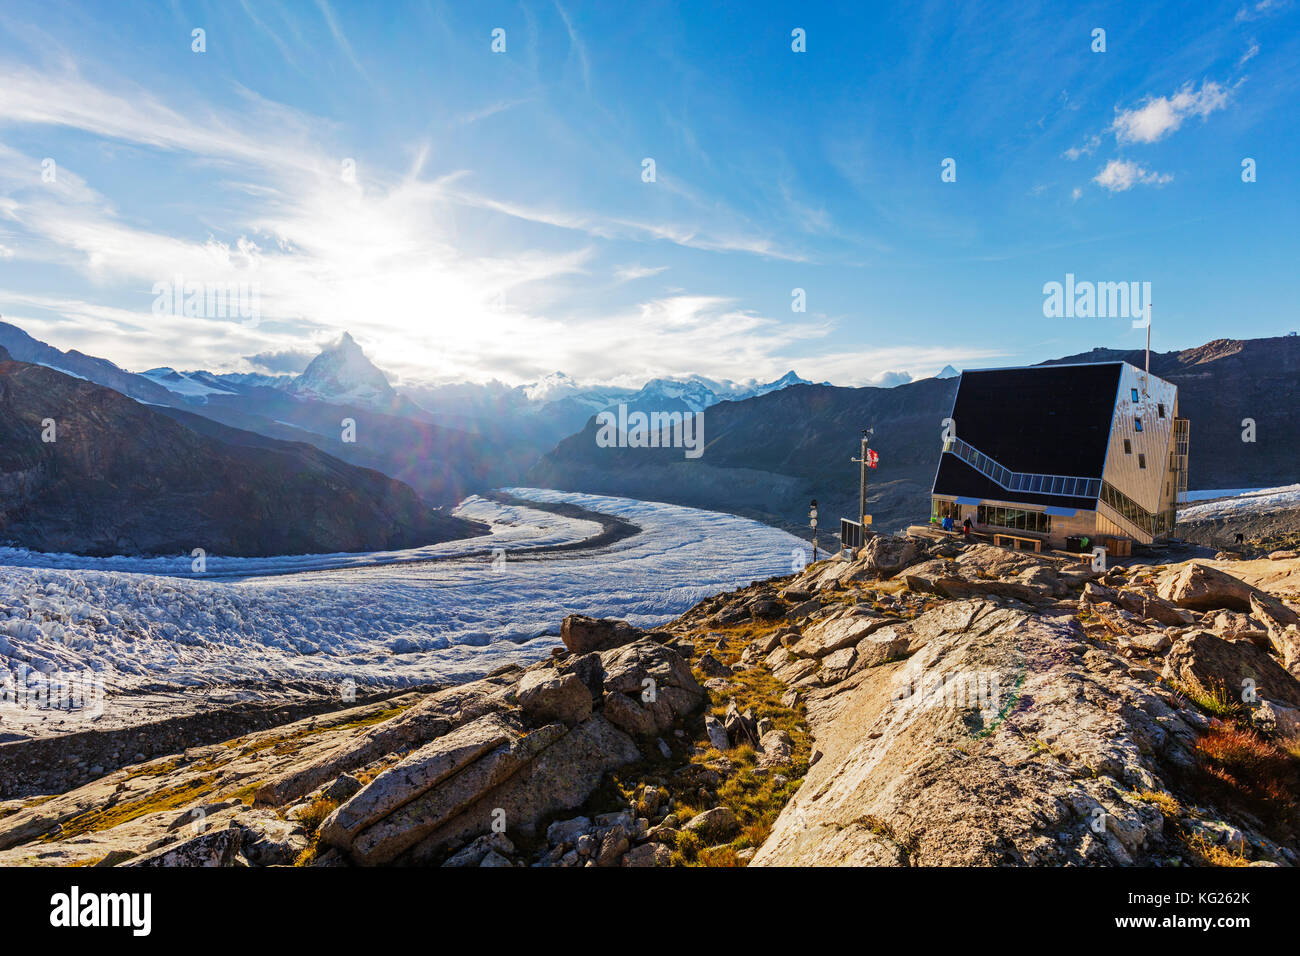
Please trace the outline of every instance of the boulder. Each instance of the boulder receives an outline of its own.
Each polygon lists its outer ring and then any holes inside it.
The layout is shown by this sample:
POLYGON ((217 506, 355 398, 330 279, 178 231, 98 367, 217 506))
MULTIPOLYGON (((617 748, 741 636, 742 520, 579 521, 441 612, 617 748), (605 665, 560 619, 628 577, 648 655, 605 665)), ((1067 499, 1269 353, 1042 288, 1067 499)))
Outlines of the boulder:
POLYGON ((666 846, 659 842, 651 842, 632 848, 623 859, 623 866, 630 867, 645 867, 668 866, 671 858, 671 853, 666 846))
POLYGON ((1120 607, 1145 619, 1172 626, 1188 625, 1195 621, 1195 615, 1188 609, 1179 607, 1161 598, 1124 587, 1117 592, 1117 603, 1120 607))
POLYGON ((471 722, 417 750, 383 773, 330 814, 321 826, 321 840, 330 845, 346 850, 362 830, 417 798, 441 782, 495 749, 517 739, 521 733, 501 716, 488 715, 471 722))
POLYGON ((875 631, 859 642, 854 649, 854 659, 850 669, 853 673, 869 667, 873 667, 901 657, 909 650, 909 639, 906 627, 888 626, 875 631))
POLYGON ((1158 596, 1180 607, 1201 610, 1227 609, 1248 613, 1252 611, 1252 596, 1282 624, 1300 624, 1300 617, 1276 598, 1218 569, 1196 562, 1190 562, 1170 569, 1160 580, 1157 587, 1158 596))
POLYGON ((715 843, 730 839, 740 827, 733 811, 726 807, 716 807, 697 815, 688 822, 683 829, 697 834, 708 842, 715 843))
POLYGON ((584 816, 580 816, 566 820, 558 820, 551 823, 546 832, 547 841, 553 846, 575 844, 579 837, 592 829, 593 824, 591 818, 584 816))
POLYGON ((577 674, 558 674, 550 668, 527 672, 519 684, 517 698, 525 717, 539 723, 548 723, 559 721, 569 726, 574 726, 587 718, 592 712, 592 696, 588 688, 577 674))
POLYGON ((508 855, 515 853, 515 846, 504 833, 490 833, 477 838, 448 858, 442 865, 453 868, 474 867, 502 864, 495 862, 489 863, 485 862, 490 855, 505 861, 504 865, 509 866, 508 855))
POLYGON ((305 828, 295 822, 280 819, 271 811, 254 811, 238 818, 238 824, 244 832, 241 838, 241 852, 253 866, 278 866, 291 865, 307 846, 309 841, 305 828))
POLYGON ((604 675, 605 713, 609 720, 629 733, 644 735, 665 732, 680 718, 692 712, 704 702, 705 695, 684 658, 671 648, 648 639, 640 639, 621 647, 601 654, 604 675), (621 695, 621 700, 611 700, 615 695, 621 695))
POLYGON ((506 667, 483 679, 454 686, 430 695, 417 705, 391 719, 367 728, 348 743, 328 749, 313 759, 296 763, 269 778, 258 787, 254 798, 257 805, 284 806, 336 778, 339 774, 365 765, 389 753, 422 745, 477 717, 506 708, 505 694, 514 686, 520 672, 517 667, 506 667))
POLYGON ((1254 617, 1262 622, 1266 630, 1267 640, 1281 658, 1284 665, 1296 676, 1300 678, 1300 629, 1290 619, 1294 614, 1279 614, 1275 605, 1269 605, 1258 596, 1252 593, 1250 600, 1254 617))
POLYGON ((624 825, 620 823, 612 826, 602 839, 599 851, 596 856, 596 865, 603 867, 618 866, 630 846, 630 841, 624 825))
POLYGON ((792 685, 818 670, 819 663, 816 659, 806 658, 790 658, 772 667, 772 676, 783 684, 792 685))
POLYGON ((821 599, 815 598, 802 602, 790 609, 786 616, 789 621, 802 621, 810 615, 820 610, 823 607, 821 599))
POLYGON ((707 715, 704 719, 705 731, 710 744, 717 750, 724 751, 730 748, 730 741, 723 722, 713 715, 707 715))
MULTIPOLYGON (((564 736, 564 726, 556 723, 524 736, 514 736, 449 776, 442 776, 438 782, 357 834, 352 840, 350 849, 354 860, 364 866, 387 863, 457 817, 490 791, 507 781, 527 765, 543 750, 564 736)), ((332 825, 326 835, 337 846, 338 821, 331 818, 332 825)), ((491 820, 486 818, 482 821, 485 828, 491 820)), ((353 801, 365 795, 363 790, 353 801)), ((448 843, 460 842, 449 838, 448 843)))
POLYGON ((706 652, 698 660, 697 665, 702 673, 707 677, 723 677, 730 676, 732 669, 728 666, 717 659, 713 654, 706 652))
POLYGON ((750 606, 750 615, 757 620, 768 620, 783 616, 786 611, 786 606, 780 601, 772 597, 765 597, 755 600, 750 606))
POLYGON ((1087 581, 1084 585, 1080 603, 1089 604, 1099 604, 1106 603, 1118 605, 1119 601, 1118 589, 1100 584, 1094 581, 1087 581))
POLYGON ((723 724, 728 740, 735 746, 758 743, 757 724, 751 709, 741 714, 733 698, 729 703, 723 719, 723 724))
POLYGON ((856 661, 857 655, 856 649, 851 646, 842 648, 828 655, 821 659, 821 668, 819 675, 823 685, 835 684, 848 677, 856 661))
POLYGON ((1207 631, 1195 631, 1180 638, 1174 645, 1166 658, 1163 677, 1204 693, 1213 694, 1220 688, 1232 699, 1240 700, 1246 681, 1253 681, 1255 694, 1290 707, 1300 707, 1300 682, 1266 652, 1246 641, 1227 641, 1207 631))
POLYGON ((594 652, 571 657, 559 663, 556 670, 562 674, 575 674, 587 688, 592 700, 598 703, 603 693, 604 672, 599 653, 594 652))
POLYGON ((852 574, 853 580, 868 576, 884 579, 892 577, 904 568, 916 561, 921 551, 915 538, 879 535, 872 538, 859 550, 852 574))
POLYGON ((793 753, 793 742, 788 733, 782 730, 773 730, 763 735, 760 741, 761 752, 758 761, 758 766, 763 769, 770 769, 775 767, 787 765, 790 761, 793 753))
POLYGON ((582 655, 592 652, 603 651, 618 647, 643 637, 645 633, 621 620, 611 619, 595 619, 582 615, 574 614, 566 617, 562 623, 561 638, 565 646, 573 653, 582 655))
POLYGON ((659 732, 660 728, 655 712, 627 695, 615 692, 605 694, 603 713, 605 717, 627 733, 637 736, 649 736, 659 732))
MULTIPOLYGON (((502 816, 511 832, 526 835, 533 833, 539 821, 581 807, 611 770, 642 758, 634 741, 597 712, 586 721, 564 734, 562 725, 549 725, 561 733, 555 742, 540 741, 535 754, 495 788, 474 787, 479 797, 458 811, 443 816, 437 827, 401 857, 402 861, 417 865, 441 860, 448 849, 490 831, 494 821, 502 816)), ((547 731, 547 727, 524 738, 525 742, 547 731)), ((455 786, 456 776, 442 786, 455 786)))
POLYGON ((1117 642, 1121 651, 1131 656, 1148 656, 1160 654, 1168 650, 1172 645, 1172 639, 1162 631, 1154 631, 1140 634, 1121 636, 1117 642))
POLYGON ((797 657, 808 658, 820 658, 846 647, 858 644, 863 638, 890 623, 891 619, 880 616, 855 614, 819 621, 806 628, 801 638, 790 647, 790 653, 797 657))
POLYGON ((360 780, 351 774, 345 773, 336 778, 323 792, 323 796, 338 803, 344 802, 362 789, 363 785, 360 780))
POLYGON ((208 832, 177 844, 160 848, 129 860, 121 865, 128 867, 228 867, 237 865, 237 858, 240 853, 244 831, 242 827, 235 826, 208 832))

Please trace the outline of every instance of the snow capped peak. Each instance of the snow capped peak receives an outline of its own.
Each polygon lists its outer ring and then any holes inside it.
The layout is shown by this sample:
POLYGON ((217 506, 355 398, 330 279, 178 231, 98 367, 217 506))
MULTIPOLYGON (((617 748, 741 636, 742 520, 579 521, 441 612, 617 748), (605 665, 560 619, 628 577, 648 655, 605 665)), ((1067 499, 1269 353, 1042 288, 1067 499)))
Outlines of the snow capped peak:
POLYGON ((169 367, 158 367, 141 373, 142 377, 148 379, 178 395, 203 401, 212 394, 227 394, 234 391, 231 387, 217 380, 207 372, 199 371, 181 372, 169 367))
POLYGON ((345 331, 336 344, 326 347, 291 384, 290 391, 297 395, 332 402, 370 404, 386 404, 394 398, 394 392, 384 373, 372 364, 355 340, 345 331))
POLYGON ((770 383, 757 386, 753 391, 752 395, 762 395, 794 385, 809 385, 813 383, 798 376, 792 369, 780 378, 770 383))
POLYGON ((936 374, 935 378, 950 378, 959 376, 961 373, 950 364, 947 364, 941 371, 936 374))

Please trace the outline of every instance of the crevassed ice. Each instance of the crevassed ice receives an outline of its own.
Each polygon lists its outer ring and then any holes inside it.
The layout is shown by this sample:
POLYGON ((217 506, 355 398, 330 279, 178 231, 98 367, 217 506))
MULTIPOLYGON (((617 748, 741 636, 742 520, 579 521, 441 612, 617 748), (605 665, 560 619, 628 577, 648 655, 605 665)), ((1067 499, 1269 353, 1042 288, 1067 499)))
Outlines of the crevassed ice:
POLYGON ((148 683, 210 685, 261 677, 293 677, 401 684, 474 677, 510 660, 540 658, 558 643, 558 626, 567 613, 621 617, 643 627, 663 623, 709 595, 790 571, 795 552, 807 555, 808 545, 789 534, 743 518, 660 503, 532 489, 509 489, 521 498, 568 503, 631 520, 643 532, 599 550, 511 560, 510 548, 581 541, 599 530, 595 523, 473 498, 457 512, 493 523, 491 535, 407 552, 277 559, 208 559, 210 568, 246 576, 225 578, 169 576, 190 571, 188 559, 80 559, 10 551, 0 555, 0 678, 22 666, 43 671, 92 669, 101 673, 110 692, 148 683), (400 559, 437 554, 452 558, 446 561, 405 565, 400 559), (504 561, 483 555, 485 549, 504 549, 504 561))

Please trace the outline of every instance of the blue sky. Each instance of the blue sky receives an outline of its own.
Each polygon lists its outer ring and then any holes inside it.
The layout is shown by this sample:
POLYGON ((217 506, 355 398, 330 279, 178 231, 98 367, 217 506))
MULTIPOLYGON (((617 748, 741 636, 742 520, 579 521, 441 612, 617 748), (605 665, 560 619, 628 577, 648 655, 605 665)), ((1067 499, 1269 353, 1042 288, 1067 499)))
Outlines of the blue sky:
POLYGON ((638 384, 654 374, 770 379, 791 368, 812 379, 854 385, 930 375, 942 367, 1017 364, 1100 347, 1139 347, 1144 339, 1127 318, 1045 319, 1043 284, 1065 278, 1152 283, 1154 349, 1188 348, 1215 338, 1278 335, 1297 328, 1300 13, 1294 0, 1217 4, 807 4, 413 3, 8 3, 0 10, 0 314, 55 345, 105 356, 128 368, 286 369, 347 328, 383 368, 407 382, 498 378, 518 384, 559 368, 584 380, 638 384), (155 284, 178 275, 193 283, 247 282, 259 292, 258 320, 154 313, 155 284), (1242 182, 1241 161, 1255 159, 1258 181, 1242 182), (940 181, 943 159, 956 160, 956 182, 940 181), (805 289, 806 312, 791 311, 793 289, 805 289), (793 29, 806 31, 806 53, 791 50, 793 29), (192 30, 205 30, 206 52, 193 52, 192 30), (1093 29, 1105 29, 1105 52, 1093 52, 1093 29), (495 28, 505 30, 505 52, 491 50, 495 28), (643 182, 644 159, 655 160, 655 182, 643 182))

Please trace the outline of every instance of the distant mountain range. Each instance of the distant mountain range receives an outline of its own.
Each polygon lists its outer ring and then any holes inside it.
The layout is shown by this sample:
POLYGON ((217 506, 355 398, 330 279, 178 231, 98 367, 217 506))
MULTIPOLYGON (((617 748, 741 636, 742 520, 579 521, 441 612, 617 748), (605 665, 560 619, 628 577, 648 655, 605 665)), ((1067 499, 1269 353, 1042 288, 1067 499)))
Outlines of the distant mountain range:
POLYGON ((190 553, 197 547, 211 554, 249 556, 389 549, 415 546, 483 532, 485 528, 435 511, 404 484, 375 471, 352 466, 305 444, 279 441, 232 428, 179 409, 150 407, 110 388, 44 366, 16 361, 0 346, 0 543, 39 550, 97 555, 190 553))
POLYGON ((322 351, 300 375, 269 376, 252 373, 216 373, 159 367, 138 374, 125 371, 107 360, 51 347, 11 324, 0 322, 0 342, 16 359, 55 368, 115 390, 148 404, 188 411, 226 425, 281 440, 305 442, 350 463, 373 468, 405 482, 434 505, 452 505, 471 493, 514 483, 559 440, 579 430, 597 411, 625 403, 633 407, 663 410, 699 410, 722 401, 768 393, 802 381, 792 372, 777 381, 736 383, 701 378, 652 380, 640 389, 584 385, 559 371, 535 383, 514 387, 497 383, 395 388, 348 333, 322 351), (344 420, 355 422, 354 441, 343 442, 344 420))
MULTIPOLYGON (((654 499, 744 514, 809 536, 806 516, 810 499, 819 500, 823 541, 838 528, 838 518, 857 514, 858 466, 852 464, 863 428, 875 427, 871 445, 879 452, 880 466, 869 473, 868 510, 878 529, 893 530, 928 517, 928 497, 938 461, 941 423, 951 410, 959 379, 949 374, 889 388, 843 388, 803 385, 711 408, 705 418, 705 455, 688 461, 680 448, 599 448, 594 422, 557 445, 526 476, 530 485, 654 499)), ((1194 489, 1280 485, 1300 480, 1300 408, 1296 395, 1300 374, 1300 336, 1240 341, 1220 339, 1195 349, 1151 355, 1151 371, 1179 386, 1180 413, 1191 420, 1190 487, 1194 489), (1255 422, 1255 442, 1243 441, 1246 420, 1255 422)), ((1125 360, 1141 368, 1144 352, 1099 349, 1054 360, 1059 363, 1125 360)))
MULTIPOLYGON (((431 505, 452 505, 470 493, 520 483, 673 502, 747 515, 806 534, 807 501, 818 498, 826 532, 857 511, 857 468, 852 463, 862 428, 872 426, 881 467, 871 473, 868 509, 880 529, 893 529, 925 517, 938 454, 940 422, 950 412, 960 372, 948 365, 935 377, 889 387, 842 388, 809 383, 792 372, 768 383, 719 381, 698 376, 652 379, 639 388, 583 384, 560 371, 523 386, 461 383, 425 387, 392 385, 349 334, 325 349, 297 377, 156 369, 134 375, 101 358, 53 348, 0 321, 0 344, 21 361, 42 364, 119 391, 194 429, 206 421, 281 441, 302 442, 352 464, 374 469, 408 484, 431 505), (688 461, 680 449, 599 448, 595 415, 618 407, 645 412, 705 412, 704 456, 688 461), (353 422, 355 442, 344 440, 347 421, 353 422)), ((1300 337, 1214 341, 1196 349, 1151 355, 1151 371, 1179 385, 1182 413, 1192 421, 1191 488, 1274 486, 1299 479, 1300 411, 1293 397, 1300 372, 1300 337), (1255 422, 1256 442, 1241 441, 1246 420, 1255 422)), ((1098 349, 1052 362, 1128 361, 1141 366, 1143 352, 1098 349)))

